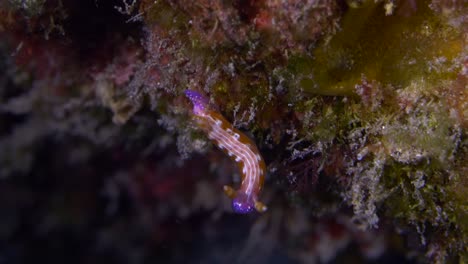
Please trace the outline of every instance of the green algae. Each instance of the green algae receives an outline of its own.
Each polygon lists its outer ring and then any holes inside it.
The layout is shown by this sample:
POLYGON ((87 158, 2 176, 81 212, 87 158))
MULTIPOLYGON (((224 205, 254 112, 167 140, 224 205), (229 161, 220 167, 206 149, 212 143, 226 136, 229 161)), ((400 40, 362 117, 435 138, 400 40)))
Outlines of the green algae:
POLYGON ((362 7, 348 10, 343 18, 341 31, 324 41, 315 49, 311 57, 303 57, 301 62, 291 61, 294 67, 302 67, 307 64, 305 68, 311 76, 301 81, 301 87, 308 93, 326 95, 348 95, 353 93, 355 84, 359 83, 362 75, 369 79, 379 80, 384 86, 389 85, 398 88, 407 86, 415 79, 423 78, 428 86, 445 79, 454 79, 455 73, 446 65, 459 54, 463 47, 462 33, 445 23, 441 17, 434 13, 424 1, 417 1, 415 9, 404 6, 395 10, 395 15, 386 16, 381 2, 366 1, 362 7))
POLYGON ((342 21, 342 31, 320 43, 311 55, 297 55, 289 61, 288 69, 294 78, 299 78, 299 89, 312 96, 305 104, 298 101, 295 110, 303 114, 301 135, 312 142, 333 143, 344 150, 351 146, 356 159, 347 165, 346 171, 352 176, 352 183, 342 195, 353 208, 356 219, 366 227, 378 226, 380 216, 399 222, 398 226, 419 234, 421 244, 430 250, 438 249, 427 255, 437 263, 453 260, 447 256, 457 256, 461 261, 468 234, 466 216, 466 181, 462 179, 466 171, 466 144, 463 120, 452 113, 467 111, 462 106, 460 111, 456 109, 457 99, 453 100, 448 94, 453 93, 463 96, 463 87, 458 88, 456 83, 462 68, 459 61, 464 55, 464 42, 461 30, 449 25, 440 14, 435 13, 422 1, 417 1, 417 9, 409 9, 407 14, 402 13, 404 8, 397 8, 393 16, 386 16, 381 3, 367 1, 362 7, 348 10, 342 21), (322 100, 322 95, 344 96, 345 100, 322 100))

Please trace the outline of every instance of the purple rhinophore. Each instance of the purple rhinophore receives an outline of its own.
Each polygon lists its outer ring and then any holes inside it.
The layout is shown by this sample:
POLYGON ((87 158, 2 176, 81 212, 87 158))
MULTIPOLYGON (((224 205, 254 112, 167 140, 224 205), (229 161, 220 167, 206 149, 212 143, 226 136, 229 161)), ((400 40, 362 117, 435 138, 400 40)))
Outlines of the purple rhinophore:
POLYGON ((190 100, 193 104, 193 112, 195 115, 199 115, 206 111, 206 110, 208 107, 208 102, 209 102, 207 98, 198 92, 193 90, 187 90, 186 89, 185 94, 190 100))
POLYGON ((234 212, 237 213, 242 214, 246 214, 251 212, 254 211, 255 207, 255 203, 253 199, 245 193, 238 191, 236 196, 232 201, 232 207, 234 212))

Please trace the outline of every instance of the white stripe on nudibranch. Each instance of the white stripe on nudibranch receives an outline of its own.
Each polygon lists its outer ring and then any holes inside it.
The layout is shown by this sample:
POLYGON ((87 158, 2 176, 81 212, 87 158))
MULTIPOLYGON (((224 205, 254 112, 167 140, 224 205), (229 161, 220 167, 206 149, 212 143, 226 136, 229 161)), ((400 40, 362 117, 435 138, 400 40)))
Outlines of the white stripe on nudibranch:
POLYGON ((259 162, 261 159, 262 159, 260 155, 258 154, 256 154, 256 157, 259 162))
MULTIPOLYGON (((225 148, 236 156, 236 162, 238 159, 243 162, 243 166, 242 171, 245 176, 242 184, 247 181, 246 193, 251 194, 262 173, 260 172, 262 171, 258 162, 257 156, 258 154, 254 153, 249 145, 243 143, 238 140, 240 135, 236 133, 233 135, 230 134, 220 126, 213 125, 210 133, 220 148, 225 148)), ((214 119, 212 116, 207 116, 207 119, 212 123, 217 124, 218 119, 214 119)))

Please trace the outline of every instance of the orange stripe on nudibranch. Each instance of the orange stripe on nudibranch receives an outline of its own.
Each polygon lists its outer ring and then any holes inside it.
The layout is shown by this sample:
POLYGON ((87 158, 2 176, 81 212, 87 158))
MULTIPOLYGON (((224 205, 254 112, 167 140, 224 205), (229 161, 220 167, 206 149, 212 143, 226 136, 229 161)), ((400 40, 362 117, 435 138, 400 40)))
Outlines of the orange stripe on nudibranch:
POLYGON ((232 126, 222 115, 209 107, 208 99, 196 91, 186 89, 185 93, 194 106, 192 112, 198 124, 207 134, 210 139, 214 141, 217 146, 238 163, 241 173, 242 180, 240 188, 236 191, 231 186, 224 186, 225 193, 232 199, 233 210, 238 213, 247 213, 251 212, 255 209, 260 212, 266 211, 267 207, 258 200, 258 196, 263 186, 266 169, 263 159, 254 142, 240 131, 232 126))

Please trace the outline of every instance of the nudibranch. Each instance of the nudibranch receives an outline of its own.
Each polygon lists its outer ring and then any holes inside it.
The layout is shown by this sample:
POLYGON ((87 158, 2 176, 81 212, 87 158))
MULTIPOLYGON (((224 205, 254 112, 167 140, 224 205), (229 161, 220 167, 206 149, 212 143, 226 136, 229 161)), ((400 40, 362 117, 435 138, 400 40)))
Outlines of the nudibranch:
POLYGON ((255 209, 259 212, 265 212, 268 208, 257 199, 262 189, 266 171, 266 165, 261 155, 254 142, 231 124, 218 112, 211 107, 207 98, 196 91, 190 90, 186 90, 185 95, 189 98, 193 105, 192 113, 198 125, 217 146, 237 163, 241 171, 241 176, 242 180, 240 188, 236 190, 229 186, 225 185, 224 190, 225 194, 232 199, 232 207, 234 212, 244 214, 251 212, 255 209))

